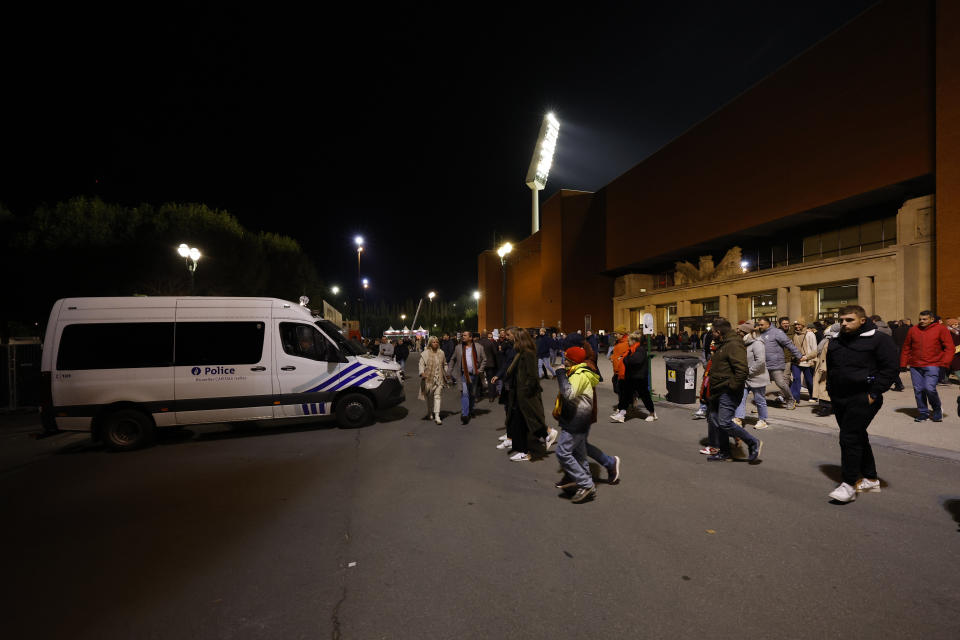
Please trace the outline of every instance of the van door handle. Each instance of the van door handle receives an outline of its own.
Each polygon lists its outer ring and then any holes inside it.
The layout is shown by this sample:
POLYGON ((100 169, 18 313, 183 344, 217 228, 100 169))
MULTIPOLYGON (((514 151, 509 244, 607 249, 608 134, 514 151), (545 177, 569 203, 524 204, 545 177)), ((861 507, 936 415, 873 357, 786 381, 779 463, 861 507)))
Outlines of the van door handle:
POLYGON ((285 366, 281 367, 281 370, 286 371, 295 370, 296 368, 295 366, 289 365, 290 366, 285 366))
POLYGON ((253 367, 252 366, 251 371, 265 371, 267 367, 263 366, 258 366, 257 367, 253 367))

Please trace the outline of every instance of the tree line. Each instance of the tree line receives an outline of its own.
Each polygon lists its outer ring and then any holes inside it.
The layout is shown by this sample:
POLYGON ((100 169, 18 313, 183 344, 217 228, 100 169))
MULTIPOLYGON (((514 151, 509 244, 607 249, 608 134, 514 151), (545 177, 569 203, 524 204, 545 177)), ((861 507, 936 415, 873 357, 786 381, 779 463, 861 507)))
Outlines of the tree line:
POLYGON ((303 294, 319 302, 324 290, 322 279, 296 240, 281 234, 249 231, 230 213, 194 203, 126 206, 104 202, 98 198, 78 197, 66 201, 41 205, 24 216, 0 206, 0 235, 3 245, 2 265, 8 294, 0 310, 0 337, 37 335, 54 301, 65 297, 151 295, 189 295, 191 274, 175 249, 183 242, 201 249, 202 255, 195 273, 194 295, 243 296, 271 296, 297 301, 303 294))
MULTIPOLYGON (((152 296, 190 295, 190 275, 184 259, 175 250, 182 242, 200 248, 202 256, 194 276, 193 295, 226 296, 266 296, 296 301, 306 295, 316 309, 325 298, 352 319, 362 318, 368 336, 379 335, 390 326, 398 329, 412 322, 418 300, 401 303, 370 299, 361 305, 358 300, 333 296, 296 239, 281 234, 246 230, 235 216, 226 211, 194 203, 141 204, 133 207, 109 203, 95 197, 77 197, 50 205, 44 204, 27 213, 13 212, 0 205, 0 265, 6 277, 4 302, 0 307, 0 342, 14 336, 40 336, 54 301, 67 297, 147 295, 152 296)), ((424 302, 416 325, 440 332, 476 328, 476 304, 466 296, 456 300, 424 302)))

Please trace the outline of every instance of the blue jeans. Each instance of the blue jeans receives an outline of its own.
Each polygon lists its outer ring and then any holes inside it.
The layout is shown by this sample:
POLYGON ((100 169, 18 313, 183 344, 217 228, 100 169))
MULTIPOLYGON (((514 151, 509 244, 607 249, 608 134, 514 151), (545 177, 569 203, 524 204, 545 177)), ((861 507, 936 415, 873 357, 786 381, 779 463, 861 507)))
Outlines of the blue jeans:
POLYGON ((594 487, 594 484, 587 459, 587 441, 588 433, 571 433, 562 429, 557 440, 556 456, 565 474, 580 487, 588 489, 594 487))
POLYGON ((746 416, 746 404, 749 393, 753 391, 754 401, 758 410, 758 416, 760 420, 766 420, 768 416, 766 399, 765 395, 766 387, 747 387, 745 390, 741 401, 735 412, 735 417, 742 419, 746 416))
POLYGON ((550 364, 550 360, 549 356, 538 358, 538 376, 543 376, 544 369, 548 370, 548 375, 555 376, 555 372, 550 364))
POLYGON ((468 416, 473 412, 476 400, 476 395, 479 382, 479 375, 474 375, 469 382, 464 378, 461 379, 461 412, 462 416, 468 416))
POLYGON ((936 366, 929 366, 925 367, 910 367, 911 380, 914 390, 917 407, 921 417, 928 418, 928 401, 934 417, 942 417, 942 410, 940 398, 936 388, 940 373, 940 368, 936 366))
POLYGON ((707 415, 708 427, 708 435, 710 446, 715 447, 722 453, 730 455, 730 446, 729 437, 739 438, 750 444, 756 443, 757 439, 744 429, 732 422, 741 395, 728 392, 722 392, 719 396, 710 398, 707 415))
POLYGON ((796 400, 800 400, 801 382, 806 385, 808 390, 810 399, 814 398, 813 389, 813 367, 801 367, 796 364, 791 364, 792 381, 790 387, 791 393, 796 400))
POLYGON ((586 445, 586 450, 588 457, 596 461, 609 470, 609 469, 615 465, 615 459, 612 457, 607 455, 601 450, 588 441, 586 445))

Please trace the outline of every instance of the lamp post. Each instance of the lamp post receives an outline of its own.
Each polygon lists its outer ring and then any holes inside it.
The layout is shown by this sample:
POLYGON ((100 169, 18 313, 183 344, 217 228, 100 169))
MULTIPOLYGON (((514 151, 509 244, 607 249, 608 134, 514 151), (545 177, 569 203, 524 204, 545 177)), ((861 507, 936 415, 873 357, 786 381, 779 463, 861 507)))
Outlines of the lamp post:
POLYGON ((480 298, 481 296, 480 291, 474 291, 472 295, 476 302, 477 306, 477 331, 480 332, 479 312, 480 298))
POLYGON ((177 250, 179 255, 184 258, 190 275, 190 295, 193 295, 194 291, 194 275, 201 253, 199 249, 194 247, 189 247, 186 243, 181 243, 177 250))
POLYGON ((513 248, 511 243, 507 242, 502 245, 497 251, 500 258, 502 275, 502 327, 505 328, 507 323, 506 318, 506 286, 507 288, 505 269, 505 257, 511 252, 513 248))
POLYGON ((358 283, 362 285, 359 292, 357 309, 358 313, 358 328, 362 339, 363 336, 363 316, 365 309, 365 294, 361 279, 361 258, 364 248, 364 240, 362 236, 358 235, 353 239, 357 248, 357 271, 358 283))

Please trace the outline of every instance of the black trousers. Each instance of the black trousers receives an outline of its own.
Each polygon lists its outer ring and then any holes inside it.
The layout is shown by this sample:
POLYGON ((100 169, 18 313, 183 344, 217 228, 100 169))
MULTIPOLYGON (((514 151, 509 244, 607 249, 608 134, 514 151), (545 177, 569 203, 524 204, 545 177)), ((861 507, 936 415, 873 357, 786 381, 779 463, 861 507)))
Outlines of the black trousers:
POLYGON ((882 396, 871 405, 866 391, 851 396, 841 397, 831 396, 832 405, 840 430, 839 441, 841 450, 842 481, 852 486, 862 477, 873 480, 877 478, 877 471, 867 432, 868 426, 883 404, 882 396))
POLYGON ((634 395, 638 396, 649 413, 654 413, 654 406, 651 395, 648 388, 647 381, 642 379, 635 379, 625 378, 619 381, 618 398, 618 410, 627 410, 632 406, 634 395))

